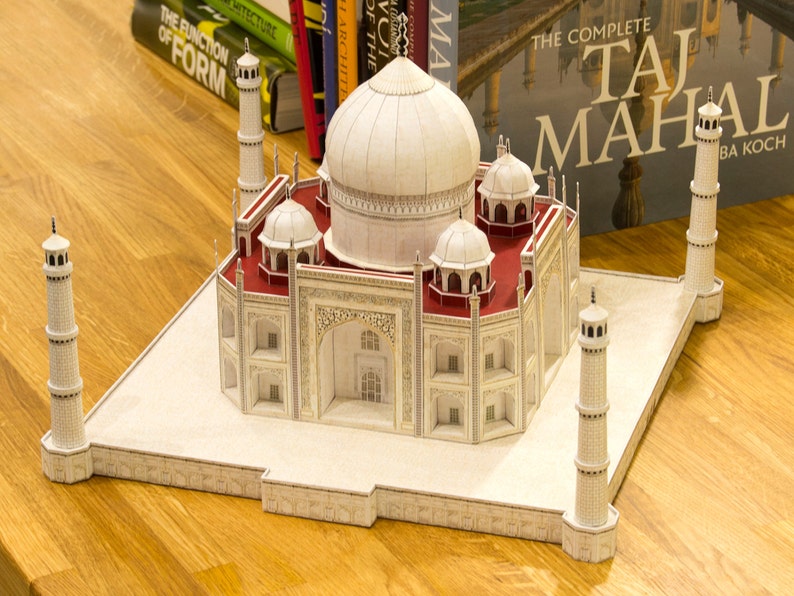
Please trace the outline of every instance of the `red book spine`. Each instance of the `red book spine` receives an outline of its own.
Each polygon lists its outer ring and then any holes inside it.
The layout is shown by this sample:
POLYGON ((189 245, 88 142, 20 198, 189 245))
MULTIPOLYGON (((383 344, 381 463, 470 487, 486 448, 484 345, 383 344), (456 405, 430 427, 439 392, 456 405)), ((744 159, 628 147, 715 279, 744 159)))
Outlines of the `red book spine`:
POLYGON ((289 0, 291 21, 294 40, 297 72, 298 76, 308 149, 310 157, 317 160, 322 159, 324 148, 325 127, 324 106, 324 95, 322 89, 315 85, 313 78, 312 50, 308 36, 306 19, 304 7, 304 0, 289 0))
POLYGON ((418 66, 427 72, 428 68, 428 16, 429 6, 427 0, 407 0, 408 32, 408 57, 418 66))

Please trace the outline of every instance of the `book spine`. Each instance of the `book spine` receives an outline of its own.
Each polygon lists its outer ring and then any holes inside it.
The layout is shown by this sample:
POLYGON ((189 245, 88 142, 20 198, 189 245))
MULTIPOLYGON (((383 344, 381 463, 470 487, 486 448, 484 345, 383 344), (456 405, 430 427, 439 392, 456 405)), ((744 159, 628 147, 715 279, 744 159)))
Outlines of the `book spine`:
POLYGON ((390 35, 391 29, 389 11, 390 0, 364 0, 363 9, 362 28, 364 32, 366 51, 366 67, 361 71, 368 80, 385 66, 390 60, 390 35))
POLYGON ((355 0, 337 0, 337 54, 338 76, 338 98, 340 105, 358 85, 358 42, 355 0))
POLYGON ((255 4, 270 12, 285 23, 289 23, 290 19, 289 4, 288 0, 250 0, 255 4))
POLYGON ((207 4, 225 15, 235 23, 294 63, 296 59, 292 29, 289 23, 284 22, 269 11, 251 0, 202 0, 207 4))
MULTIPOLYGON (((297 79, 295 67, 290 61, 256 38, 250 38, 244 30, 231 23, 229 26, 215 29, 215 39, 231 50, 231 62, 234 66, 237 60, 245 51, 245 40, 249 38, 249 51, 260 59, 261 69, 260 75, 263 80, 260 91, 263 103, 270 106, 270 112, 263 111, 263 119, 272 133, 283 132, 303 127, 303 118, 294 118, 291 114, 295 112, 301 113, 299 94, 280 93, 278 89, 283 89, 287 86, 298 86, 296 81, 284 82, 287 77, 297 79)), ((236 86, 236 73, 232 70, 227 71, 232 84, 232 93, 239 96, 239 91, 236 86)))
POLYGON ((323 53, 323 72, 325 99, 325 119, 327 127, 338 105, 337 49, 336 33, 337 29, 336 6, 335 0, 321 0, 322 11, 323 35, 322 41, 323 53))
POLYGON ((427 72, 428 68, 428 0, 407 0, 408 32, 408 58, 412 60, 415 64, 427 72))
POLYGON ((458 0, 429 0, 428 23, 428 73, 447 86, 453 91, 457 91, 458 49, 458 0))
MULTIPOLYGON (((130 26, 135 40, 183 73, 189 76, 234 108, 239 109, 239 97, 234 78, 235 57, 241 53, 233 48, 232 39, 241 47, 245 33, 221 14, 210 7, 193 0, 135 0, 130 26)), ((271 123, 276 112, 276 101, 270 102, 274 84, 262 82, 262 104, 263 124, 274 133, 271 123)), ((276 57, 274 64, 267 67, 274 60, 264 53, 255 51, 268 71, 270 80, 275 81, 279 73, 285 70, 276 57)))
POLYGON ((290 0, 291 21, 294 39, 297 66, 309 156, 314 159, 321 159, 323 155, 325 130, 324 99, 322 89, 322 19, 320 3, 310 0, 290 0), (316 66, 313 71, 313 59, 316 66))

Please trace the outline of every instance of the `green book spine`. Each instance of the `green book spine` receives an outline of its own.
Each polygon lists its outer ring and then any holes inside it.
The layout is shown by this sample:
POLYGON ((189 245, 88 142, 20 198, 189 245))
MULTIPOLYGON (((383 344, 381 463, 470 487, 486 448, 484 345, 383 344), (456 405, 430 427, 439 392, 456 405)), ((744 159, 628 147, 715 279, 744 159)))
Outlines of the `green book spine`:
MULTIPOLYGON (((137 41, 234 107, 239 110, 239 96, 235 81, 235 66, 237 58, 243 53, 245 32, 223 15, 198 0, 135 0, 131 22, 132 34, 137 41)), ((294 65, 257 39, 250 39, 251 51, 261 59, 263 82, 261 90, 263 125, 272 132, 282 132, 303 127, 297 77, 294 65)))
POLYGON ((211 6, 226 16, 246 31, 275 50, 294 64, 296 60, 294 41, 291 24, 282 20, 261 6, 248 0, 203 0, 206 4, 211 6))

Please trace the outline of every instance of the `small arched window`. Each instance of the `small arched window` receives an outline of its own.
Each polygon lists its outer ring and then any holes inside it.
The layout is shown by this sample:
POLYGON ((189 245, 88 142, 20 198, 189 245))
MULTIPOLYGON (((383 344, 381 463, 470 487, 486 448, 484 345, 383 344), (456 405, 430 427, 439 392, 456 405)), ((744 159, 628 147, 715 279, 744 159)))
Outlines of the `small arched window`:
POLYGON ((475 271, 470 277, 469 280, 470 289, 474 287, 477 287, 478 292, 482 290, 482 277, 480 273, 475 271))
POLYGON ((461 279, 458 273, 452 272, 448 278, 448 292, 461 292, 461 279))
POLYGON ((380 375, 372 371, 364 373, 361 378, 361 387, 360 396, 362 401, 364 401, 380 403, 382 399, 382 384, 380 375))
POLYGON ((361 333, 361 349, 368 351, 379 351, 380 348, 379 343, 379 339, 378 335, 374 332, 370 330, 366 330, 361 333))
POLYGON ((495 208, 495 216, 494 220, 498 223, 507 223, 507 207, 503 204, 499 203, 495 208))

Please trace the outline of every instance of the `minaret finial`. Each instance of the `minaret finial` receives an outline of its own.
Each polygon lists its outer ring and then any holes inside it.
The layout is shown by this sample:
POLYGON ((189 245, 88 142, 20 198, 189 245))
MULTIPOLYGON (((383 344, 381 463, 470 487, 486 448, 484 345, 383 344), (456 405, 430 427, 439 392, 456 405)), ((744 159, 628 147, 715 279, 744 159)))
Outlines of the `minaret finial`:
POLYGON ((713 101, 713 93, 712 86, 709 86, 707 99, 709 103, 712 103, 713 101))
POLYGON ((246 53, 250 53, 249 42, 249 41, 248 37, 245 37, 244 44, 244 52, 246 53))
POLYGON ((463 220, 462 206, 459 206, 459 219, 463 220))
POLYGON ((511 153, 511 149, 510 140, 511 139, 507 138, 506 143, 506 151, 507 153, 511 153))
POLYGON ((591 304, 595 305, 596 303, 596 292, 595 285, 594 285, 592 286, 591 287, 591 304))
POLYGON ((51 221, 52 233, 54 236, 57 232, 56 231, 56 221, 55 216, 51 216, 51 221))

